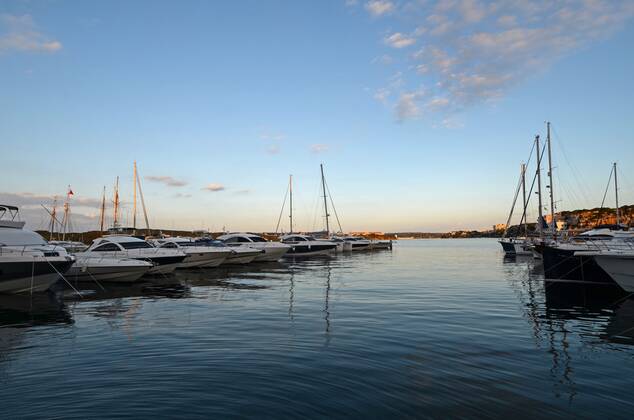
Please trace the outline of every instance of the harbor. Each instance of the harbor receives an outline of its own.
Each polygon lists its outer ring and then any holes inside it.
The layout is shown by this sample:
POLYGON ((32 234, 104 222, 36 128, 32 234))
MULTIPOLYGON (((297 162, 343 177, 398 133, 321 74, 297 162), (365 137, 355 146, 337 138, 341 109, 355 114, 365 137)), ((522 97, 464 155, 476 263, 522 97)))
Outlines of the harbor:
POLYGON ((631 114, 634 91, 634 0, 545 1, 435 0, 230 1, 116 0, 105 2, 1 0, 0 11, 0 420, 171 419, 629 419, 634 409, 631 386, 634 369, 634 121, 631 114))

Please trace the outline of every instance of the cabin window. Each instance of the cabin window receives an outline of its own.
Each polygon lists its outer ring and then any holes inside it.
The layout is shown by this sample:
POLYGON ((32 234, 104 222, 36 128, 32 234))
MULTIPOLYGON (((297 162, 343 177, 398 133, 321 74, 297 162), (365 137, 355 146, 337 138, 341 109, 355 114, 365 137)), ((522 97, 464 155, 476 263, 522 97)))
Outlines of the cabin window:
POLYGON ((253 242, 267 242, 267 240, 261 237, 255 236, 250 236, 249 239, 253 242))
POLYGON ((223 242, 228 243, 238 243, 240 238, 236 237, 233 237, 223 240, 223 242))
POLYGON ((140 241, 138 242, 127 242, 121 243, 121 246, 126 249, 137 249, 148 248, 152 248, 152 246, 151 245, 144 241, 140 241))
POLYGON ((161 248, 177 248, 177 245, 173 243, 165 243, 161 245, 161 248))
POLYGON ((93 249, 93 251, 98 252, 103 252, 120 251, 120 247, 113 243, 105 243, 107 244, 100 245, 93 249))
POLYGON ((248 238, 242 237, 238 237, 238 242, 243 243, 251 243, 251 242, 248 238))

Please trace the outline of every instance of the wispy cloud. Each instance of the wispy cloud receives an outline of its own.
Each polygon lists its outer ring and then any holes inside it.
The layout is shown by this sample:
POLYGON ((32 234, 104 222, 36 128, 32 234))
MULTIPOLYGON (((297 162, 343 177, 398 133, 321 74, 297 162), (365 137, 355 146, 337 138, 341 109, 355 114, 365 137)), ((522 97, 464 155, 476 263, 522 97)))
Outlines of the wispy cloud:
POLYGON ((216 192, 223 191, 226 189, 224 185, 217 183, 211 183, 202 188, 202 189, 210 192, 216 192))
POLYGON ((317 154, 326 152, 329 150, 329 146, 326 144, 314 144, 310 146, 310 148, 311 152, 317 154))
POLYGON ((397 32, 384 38, 384 43, 390 47, 399 49, 407 47, 413 45, 416 41, 416 39, 403 34, 399 32, 397 32))
POLYGON ((233 194, 238 195, 246 195, 251 193, 252 191, 249 189, 239 189, 234 191, 233 194))
POLYGON ((267 153, 272 155, 279 154, 281 149, 279 145, 275 144, 273 144, 268 146, 267 145, 266 151, 267 153))
POLYGON ((184 193, 177 193, 172 196, 175 198, 188 198, 192 197, 192 194, 184 193))
MULTIPOLYGON (((487 3, 477 0, 439 0, 433 1, 408 2, 401 8, 392 7, 390 11, 397 18, 392 21, 395 31, 383 38, 383 44, 400 50, 414 45, 423 45, 416 52, 404 54, 401 58, 408 63, 402 68, 401 85, 396 89, 391 79, 386 82, 398 120, 416 118, 427 113, 440 112, 448 115, 475 104, 496 101, 505 96, 509 90, 537 72, 544 71, 559 59, 591 43, 608 38, 634 17, 634 3, 630 0, 585 0, 577 1, 521 0, 487 3), (427 86, 423 95, 417 88, 422 85, 427 86)), ((379 100, 386 100, 382 90, 377 90, 379 100)), ((369 13, 374 16, 374 12, 368 8, 369 13)))
MULTIPOLYGON (((48 195, 25 192, 16 193, 0 192, 0 203, 11 205, 22 206, 31 206, 40 207, 40 205, 50 206, 56 198, 59 206, 66 198, 66 193, 62 192, 56 195, 48 195)), ((71 204, 75 207, 98 207, 102 204, 100 199, 82 196, 80 192, 73 188, 74 194, 71 199, 71 204)))
POLYGON ((167 186, 174 187, 181 187, 187 185, 186 181, 176 179, 170 176, 147 176, 144 178, 152 182, 161 183, 167 186))
POLYGON ((364 7, 371 15, 376 16, 380 16, 388 14, 395 10, 395 6, 393 2, 385 0, 371 0, 366 3, 364 7))
POLYGON ((7 14, 0 14, 0 53, 4 51, 46 52, 51 53, 58 51, 62 48, 61 42, 51 39, 40 32, 34 22, 30 15, 23 15, 19 16, 7 14))

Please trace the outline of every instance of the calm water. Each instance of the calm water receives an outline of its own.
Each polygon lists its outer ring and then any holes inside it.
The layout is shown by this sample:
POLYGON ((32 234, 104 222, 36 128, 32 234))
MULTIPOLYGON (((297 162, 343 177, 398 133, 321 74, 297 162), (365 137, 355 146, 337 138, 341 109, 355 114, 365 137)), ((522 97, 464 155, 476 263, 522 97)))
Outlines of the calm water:
POLYGON ((530 260, 504 261, 494 240, 400 241, 393 250, 283 264, 178 273, 175 277, 129 287, 106 286, 108 292, 88 293, 96 285, 83 285, 84 299, 66 293, 62 304, 46 297, 0 297, 0 417, 11 418, 214 417, 383 417, 390 416, 441 417, 445 416, 482 417, 515 413, 523 417, 630 417, 634 406, 634 300, 608 296, 593 298, 594 291, 547 288, 541 280, 540 268, 530 260))

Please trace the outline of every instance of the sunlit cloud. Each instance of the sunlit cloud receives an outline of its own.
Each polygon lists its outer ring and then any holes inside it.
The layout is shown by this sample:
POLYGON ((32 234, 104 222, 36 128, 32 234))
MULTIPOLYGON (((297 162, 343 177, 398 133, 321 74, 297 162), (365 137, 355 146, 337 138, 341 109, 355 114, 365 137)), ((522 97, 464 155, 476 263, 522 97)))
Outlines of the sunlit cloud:
POLYGON ((329 150, 329 146, 326 144, 314 144, 310 146, 310 148, 311 152, 317 154, 326 152, 329 150))
POLYGON ((40 32, 34 22, 30 15, 23 15, 19 16, 7 14, 0 14, 0 53, 4 51, 46 52, 51 53, 58 51, 62 48, 61 42, 51 39, 40 32))
POLYGON ((393 12, 395 9, 394 3, 390 1, 384 0, 373 0, 366 2, 364 7, 371 15, 376 16, 381 16, 393 12))
POLYGON ((384 38, 385 44, 393 48, 401 49, 413 45, 416 41, 416 39, 405 35, 398 32, 384 38))
POLYGON ((217 183, 211 183, 202 188, 202 189, 210 192, 216 192, 223 191, 226 189, 224 185, 217 183))
POLYGON ((421 117, 428 113, 442 113, 448 115, 477 104, 494 102, 504 98, 508 91, 536 73, 546 71, 553 63, 593 42, 608 38, 634 17, 634 2, 627 0, 594 0, 553 2, 545 0, 522 1, 516 0, 488 3, 476 0, 441 0, 404 3, 403 7, 391 7, 391 34, 383 37, 383 44, 397 50, 420 44, 416 52, 409 51, 394 59, 394 63, 405 63, 401 69, 400 86, 395 86, 392 78, 386 81, 386 86, 375 88, 375 99, 383 102, 390 98, 398 120, 421 117), (421 94, 416 86, 426 85, 426 92, 421 94))
POLYGON ((152 182, 161 183, 167 186, 174 187, 181 187, 187 185, 186 181, 179 180, 174 178, 170 176, 147 176, 144 178, 152 182))

